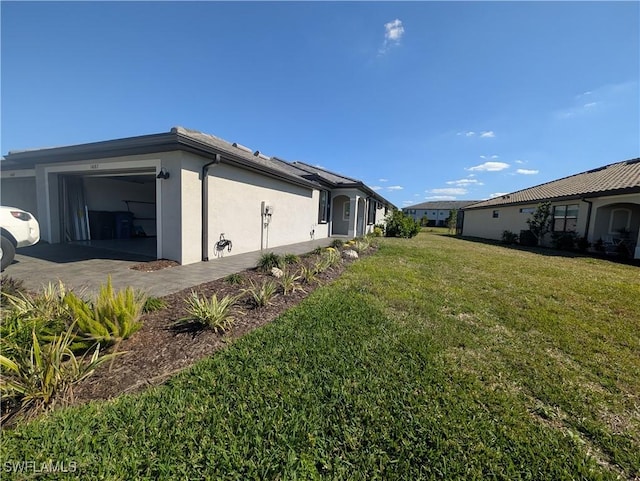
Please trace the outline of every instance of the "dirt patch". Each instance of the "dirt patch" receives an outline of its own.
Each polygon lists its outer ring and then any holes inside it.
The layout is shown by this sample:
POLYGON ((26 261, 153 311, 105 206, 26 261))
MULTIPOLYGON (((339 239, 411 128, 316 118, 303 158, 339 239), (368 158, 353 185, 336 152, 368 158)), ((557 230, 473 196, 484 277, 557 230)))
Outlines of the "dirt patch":
MULTIPOLYGON (((286 310, 296 305, 317 288, 330 282, 341 275, 346 265, 354 261, 344 260, 341 264, 318 275, 318 280, 310 285, 302 284, 304 291, 298 290, 285 296, 280 292, 268 306, 255 308, 246 297, 241 299, 235 308, 235 323, 227 332, 217 333, 194 324, 179 325, 175 322, 187 316, 185 298, 193 291, 206 296, 217 294, 219 299, 226 295, 237 295, 253 281, 259 283, 264 279, 275 279, 270 275, 254 269, 241 272, 242 284, 231 284, 224 279, 214 280, 161 298, 167 303, 166 308, 143 315, 143 328, 133 336, 115 348, 122 353, 112 361, 103 365, 90 377, 74 388, 75 404, 98 399, 110 399, 124 393, 141 391, 149 386, 160 384, 178 372, 221 349, 229 342, 240 337, 256 328, 271 322, 286 310)), ((310 257, 300 261, 312 266, 315 259, 310 257)))
POLYGON ((164 259, 157 260, 140 263, 130 267, 130 269, 147 272, 150 272, 159 270, 180 265, 178 262, 170 260, 164 259))

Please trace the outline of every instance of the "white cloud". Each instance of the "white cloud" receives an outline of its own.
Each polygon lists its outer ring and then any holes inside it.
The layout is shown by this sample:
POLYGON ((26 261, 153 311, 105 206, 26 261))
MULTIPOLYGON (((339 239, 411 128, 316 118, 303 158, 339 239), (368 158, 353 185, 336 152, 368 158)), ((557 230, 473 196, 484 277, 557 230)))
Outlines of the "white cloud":
POLYGON ((509 193, 505 192, 497 192, 499 193, 494 193, 490 194, 489 198, 501 197, 509 193))
POLYGON ((630 81, 616 84, 608 84, 592 90, 584 92, 575 96, 572 102, 572 106, 557 110, 552 114, 558 119, 569 119, 578 117, 584 115, 594 115, 611 106, 622 102, 637 101, 637 81, 630 81))
POLYGON ((401 20, 396 19, 390 22, 385 23, 385 38, 382 46, 379 51, 379 54, 383 54, 387 51, 390 46, 395 45, 399 45, 401 39, 404 34, 405 30, 401 20))
POLYGON ((411 205, 415 203, 415 201, 404 201, 402 202, 403 206, 407 206, 411 205))
POLYGON ((517 164, 525 164, 526 162, 527 161, 519 160, 518 160, 513 161, 517 164))
POLYGON ((452 188, 440 188, 428 190, 425 192, 427 193, 439 195, 451 196, 464 195, 468 192, 466 188, 458 187, 452 188))
POLYGON ((465 132, 465 136, 470 137, 470 136, 474 136, 475 134, 475 132, 471 131, 467 131, 469 132, 465 132))
POLYGON ((390 191, 396 191, 403 190, 403 188, 402 186, 394 185, 396 186, 391 186, 387 187, 387 190, 390 191))
POLYGON ((485 185, 477 179, 471 178, 463 178, 465 179, 461 179, 452 181, 447 181, 446 184, 450 185, 463 186, 476 185, 480 186, 485 185))
POLYGON ((456 200, 456 197, 454 196, 440 195, 437 195, 433 196, 427 196, 423 199, 428 200, 456 200))
POLYGON ((485 160, 491 160, 499 158, 499 156, 498 155, 494 155, 488 156, 482 155, 479 157, 485 160))
POLYGON ((539 170, 521 169, 517 169, 517 171, 515 171, 519 174, 526 175, 534 175, 539 173, 539 170))
POLYGON ((495 137, 495 133, 492 131, 483 131, 480 135, 481 138, 491 138, 495 137))
POLYGON ((382 178, 377 180, 380 182, 384 182, 382 183, 387 182, 388 182, 388 179, 387 179, 382 178))
POLYGON ((375 191, 383 190, 382 189, 382 187, 380 186, 370 186, 371 189, 375 191))
POLYGON ((500 171, 509 168, 509 163, 489 161, 482 164, 466 169, 470 171, 490 171, 488 172, 500 171))

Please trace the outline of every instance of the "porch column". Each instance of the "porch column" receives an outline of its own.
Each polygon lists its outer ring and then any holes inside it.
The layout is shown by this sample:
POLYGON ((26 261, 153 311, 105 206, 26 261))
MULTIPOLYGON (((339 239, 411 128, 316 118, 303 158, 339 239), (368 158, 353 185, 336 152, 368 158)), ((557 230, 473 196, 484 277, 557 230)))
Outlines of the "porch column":
POLYGON ((634 259, 640 259, 640 229, 638 233, 638 238, 637 238, 635 250, 634 259))
POLYGON ((356 196, 350 197, 350 213, 351 213, 349 221, 348 234, 349 238, 353 238, 357 237, 356 233, 357 221, 358 212, 357 212, 359 196, 355 195, 356 196))

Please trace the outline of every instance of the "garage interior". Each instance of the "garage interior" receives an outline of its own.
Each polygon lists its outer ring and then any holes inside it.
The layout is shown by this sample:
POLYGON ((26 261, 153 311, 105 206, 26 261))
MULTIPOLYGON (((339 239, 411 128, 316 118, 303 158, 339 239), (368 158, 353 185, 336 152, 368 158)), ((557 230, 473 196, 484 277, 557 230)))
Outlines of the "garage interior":
POLYGON ((59 176, 61 239, 66 243, 88 246, 157 258, 157 229, 156 174, 152 169, 134 172, 102 172, 94 174, 65 174, 59 176))

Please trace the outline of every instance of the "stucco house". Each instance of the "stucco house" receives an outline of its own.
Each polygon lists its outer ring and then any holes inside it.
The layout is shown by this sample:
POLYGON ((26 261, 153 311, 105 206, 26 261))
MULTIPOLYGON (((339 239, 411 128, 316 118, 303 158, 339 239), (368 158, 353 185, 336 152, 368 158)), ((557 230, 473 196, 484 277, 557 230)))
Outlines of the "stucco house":
POLYGON ((288 162, 198 131, 175 126, 169 132, 69 146, 10 152, 1 160, 1 204, 22 208, 35 214, 40 223, 42 240, 51 243, 77 242, 92 245, 110 243, 146 245, 148 255, 187 264, 209 259, 222 254, 217 244, 221 238, 232 241, 232 252, 224 251, 225 256, 334 236, 356 237, 370 232, 375 224, 382 222, 391 203, 360 181, 300 162, 288 162))
POLYGON ((504 230, 518 234, 522 230, 528 230, 527 221, 539 203, 549 201, 552 206, 552 232, 573 232, 580 237, 585 237, 592 245, 601 241, 606 244, 623 242, 633 258, 640 259, 640 158, 611 164, 536 186, 470 205, 463 208, 461 235, 500 240, 504 230))
POLYGON ((422 222, 426 218, 426 225, 431 226, 446 226, 446 220, 449 218, 451 211, 457 211, 471 204, 478 202, 477 200, 468 200, 464 201, 433 201, 425 202, 405 207, 401 210, 406 214, 418 222, 422 222))

